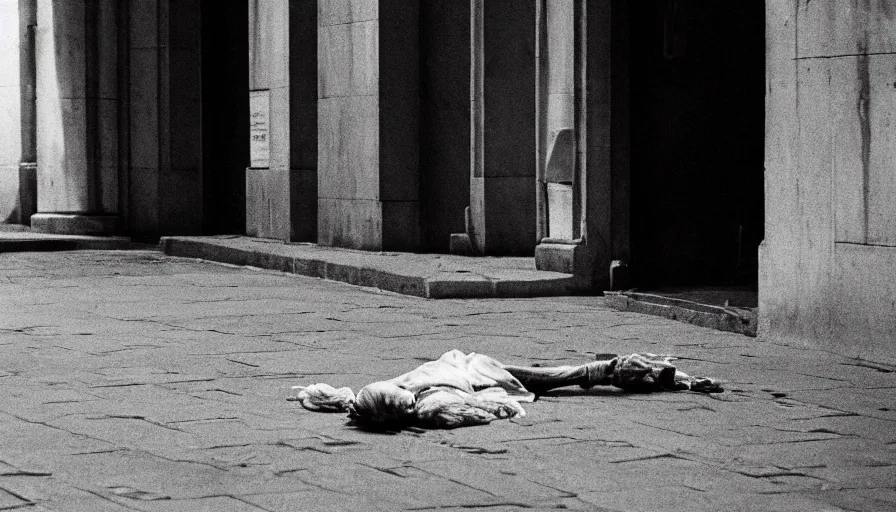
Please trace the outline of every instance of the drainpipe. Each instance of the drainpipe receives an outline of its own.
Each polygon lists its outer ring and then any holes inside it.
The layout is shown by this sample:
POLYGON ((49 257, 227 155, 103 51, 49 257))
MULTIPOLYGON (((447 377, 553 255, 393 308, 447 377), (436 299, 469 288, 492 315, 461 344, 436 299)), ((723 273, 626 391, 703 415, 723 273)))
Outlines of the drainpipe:
POLYGON ((20 72, 21 132, 21 160, 19 166, 19 192, 18 223, 30 225, 31 215, 37 212, 36 147, 36 75, 35 30, 37 22, 37 0, 19 0, 20 72))

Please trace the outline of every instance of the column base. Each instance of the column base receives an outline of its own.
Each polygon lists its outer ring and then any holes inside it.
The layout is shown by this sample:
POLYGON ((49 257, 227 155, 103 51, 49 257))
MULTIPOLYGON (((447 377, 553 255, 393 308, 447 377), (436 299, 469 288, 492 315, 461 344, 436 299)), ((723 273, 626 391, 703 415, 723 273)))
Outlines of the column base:
POLYGON ((536 269, 541 270, 572 274, 580 273, 584 270, 583 266, 583 258, 586 248, 580 240, 574 240, 556 239, 544 238, 535 250, 536 269))
POLYGON ((110 215, 96 215, 49 213, 37 213, 31 216, 31 226, 33 230, 45 233, 75 235, 92 235, 96 236, 113 235, 116 231, 119 217, 110 215))

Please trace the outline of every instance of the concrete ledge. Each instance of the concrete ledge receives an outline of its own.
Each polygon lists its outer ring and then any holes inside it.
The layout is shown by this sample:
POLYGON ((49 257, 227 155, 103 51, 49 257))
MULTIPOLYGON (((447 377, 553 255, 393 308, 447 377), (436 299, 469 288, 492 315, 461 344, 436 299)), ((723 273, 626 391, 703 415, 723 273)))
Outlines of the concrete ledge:
POLYGON ((31 226, 33 230, 43 233, 73 235, 110 235, 115 233, 118 220, 117 216, 110 215, 98 216, 75 214, 47 213, 37 213, 31 216, 31 226))
POLYGON ((288 244, 273 240, 244 237, 230 236, 226 237, 163 237, 160 241, 161 250, 167 255, 196 258, 237 265, 263 268, 380 289, 402 294, 435 299, 454 298, 525 297, 569 295, 582 292, 571 275, 535 270, 533 258, 512 258, 470 257, 434 254, 392 253, 359 251, 306 244, 288 244))
POLYGON ((685 300, 650 294, 631 292, 616 292, 606 291, 605 296, 607 305, 615 309, 659 316, 700 326, 723 331, 738 333, 753 337, 757 336, 757 315, 755 309, 713 306, 685 300))
POLYGON ((72 235, 55 235, 25 231, 0 231, 0 252, 34 252, 57 251, 92 250, 112 250, 145 249, 146 245, 135 243, 124 237, 99 237, 72 235))

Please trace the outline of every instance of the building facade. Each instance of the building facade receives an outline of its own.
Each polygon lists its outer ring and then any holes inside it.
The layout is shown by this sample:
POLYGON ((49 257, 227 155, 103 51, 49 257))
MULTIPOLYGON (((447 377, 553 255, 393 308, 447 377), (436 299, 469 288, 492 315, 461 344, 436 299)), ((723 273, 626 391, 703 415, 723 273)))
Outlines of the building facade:
POLYGON ((122 234, 147 240, 166 235, 229 233, 374 251, 390 250, 533 256, 538 268, 575 274, 586 288, 739 285, 759 290, 760 335, 871 357, 882 356, 896 336, 896 37, 896 5, 890 0, 723 2, 669 0, 0 0, 0 219, 58 233, 122 234))

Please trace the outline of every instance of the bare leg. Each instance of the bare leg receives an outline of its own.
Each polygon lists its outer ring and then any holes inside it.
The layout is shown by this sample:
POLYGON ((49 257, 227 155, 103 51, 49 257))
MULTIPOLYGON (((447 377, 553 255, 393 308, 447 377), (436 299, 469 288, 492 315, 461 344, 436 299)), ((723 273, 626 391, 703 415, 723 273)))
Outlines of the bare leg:
POLYGON ((527 389, 537 394, 561 387, 576 385, 586 389, 596 385, 611 385, 631 391, 644 392, 666 390, 689 390, 709 393, 722 391, 721 385, 716 380, 689 376, 678 370, 669 362, 672 358, 650 354, 634 354, 603 361, 598 361, 578 366, 540 367, 526 367, 505 365, 504 369, 519 380, 527 389))
POLYGON ((618 359, 614 359, 606 361, 596 361, 587 364, 576 366, 542 367, 529 367, 504 365, 504 369, 516 378, 529 390, 537 394, 561 387, 577 385, 583 388, 589 388, 596 385, 611 385, 611 378, 618 359))

